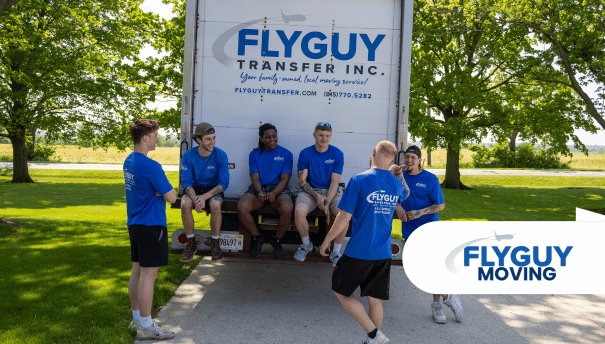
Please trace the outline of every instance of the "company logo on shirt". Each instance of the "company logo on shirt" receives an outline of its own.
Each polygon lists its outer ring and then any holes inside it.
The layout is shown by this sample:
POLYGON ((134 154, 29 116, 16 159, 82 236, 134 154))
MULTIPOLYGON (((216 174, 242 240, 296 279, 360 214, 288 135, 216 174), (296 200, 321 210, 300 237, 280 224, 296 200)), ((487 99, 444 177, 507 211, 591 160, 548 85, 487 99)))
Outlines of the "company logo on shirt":
POLYGON ((274 160, 279 161, 284 161, 284 157, 282 157, 278 156, 274 158, 274 160))
POLYGON ((390 203, 397 202, 399 196, 386 194, 384 190, 379 190, 381 191, 375 191, 369 194, 366 198, 368 202, 373 204, 376 203, 390 203))
POLYGON ((187 166, 184 164, 181 166, 182 171, 183 170, 188 170, 187 166))
POLYGON ((214 166, 207 166, 207 169, 211 170, 212 169, 216 169, 216 167, 214 166))
POLYGON ((327 159, 329 160, 325 160, 326 165, 327 164, 331 164, 335 163, 335 160, 333 159, 327 159))
POLYGON ((426 185, 422 183, 416 183, 416 186, 420 188, 426 188, 426 185))

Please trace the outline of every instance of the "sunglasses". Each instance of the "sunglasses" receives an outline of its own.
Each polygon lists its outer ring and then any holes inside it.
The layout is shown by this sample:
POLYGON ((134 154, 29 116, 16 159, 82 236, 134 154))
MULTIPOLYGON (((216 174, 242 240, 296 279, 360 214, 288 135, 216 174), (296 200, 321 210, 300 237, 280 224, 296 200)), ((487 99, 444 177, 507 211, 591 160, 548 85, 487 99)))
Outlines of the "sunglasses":
POLYGON ((326 127, 331 128, 331 125, 327 122, 319 122, 318 124, 317 122, 316 128, 319 127, 326 127))

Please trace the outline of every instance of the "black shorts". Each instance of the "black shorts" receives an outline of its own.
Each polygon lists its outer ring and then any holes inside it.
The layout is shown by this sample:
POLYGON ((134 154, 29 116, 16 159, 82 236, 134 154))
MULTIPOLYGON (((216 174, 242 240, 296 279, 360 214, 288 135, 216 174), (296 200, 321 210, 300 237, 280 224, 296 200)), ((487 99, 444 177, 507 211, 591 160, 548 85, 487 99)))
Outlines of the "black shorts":
POLYGON ((158 267, 168 265, 168 235, 167 228, 163 226, 132 225, 128 227, 129 231, 131 246, 131 262, 138 262, 141 267, 158 267))
POLYGON ((391 259, 375 260, 366 260, 358 259, 343 255, 338 261, 332 277, 332 290, 346 297, 350 297, 357 288, 361 286, 361 296, 368 296, 383 300, 389 300, 389 294, 391 259))

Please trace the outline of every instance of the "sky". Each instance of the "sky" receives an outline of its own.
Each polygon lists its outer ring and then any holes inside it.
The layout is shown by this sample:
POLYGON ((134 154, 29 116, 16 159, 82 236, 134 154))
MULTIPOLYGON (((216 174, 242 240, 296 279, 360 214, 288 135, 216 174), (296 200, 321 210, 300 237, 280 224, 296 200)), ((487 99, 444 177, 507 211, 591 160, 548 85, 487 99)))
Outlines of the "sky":
MULTIPOLYGON (((163 4, 161 0, 145 0, 143 4, 140 7, 144 10, 156 13, 162 17, 168 19, 173 16, 171 10, 173 6, 163 4)), ((600 129, 596 135, 582 130, 576 130, 575 133, 585 145, 605 145, 605 130, 600 129)), ((160 110, 168 109, 176 104, 175 100, 160 99, 160 100, 150 105, 150 107, 156 107, 160 110)), ((147 47, 140 52, 142 57, 152 56, 157 54, 151 47, 147 47)), ((599 127, 595 120, 595 126, 599 127)), ((567 143, 571 145, 571 142, 567 143)))

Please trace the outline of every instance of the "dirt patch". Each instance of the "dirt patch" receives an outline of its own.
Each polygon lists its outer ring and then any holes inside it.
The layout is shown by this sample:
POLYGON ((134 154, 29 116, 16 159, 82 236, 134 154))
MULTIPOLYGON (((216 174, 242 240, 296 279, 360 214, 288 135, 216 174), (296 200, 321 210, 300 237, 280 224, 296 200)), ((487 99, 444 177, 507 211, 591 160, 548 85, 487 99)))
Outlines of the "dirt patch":
POLYGON ((30 225, 28 223, 24 223, 7 219, 0 218, 0 225, 7 225, 13 227, 17 227, 30 225))

